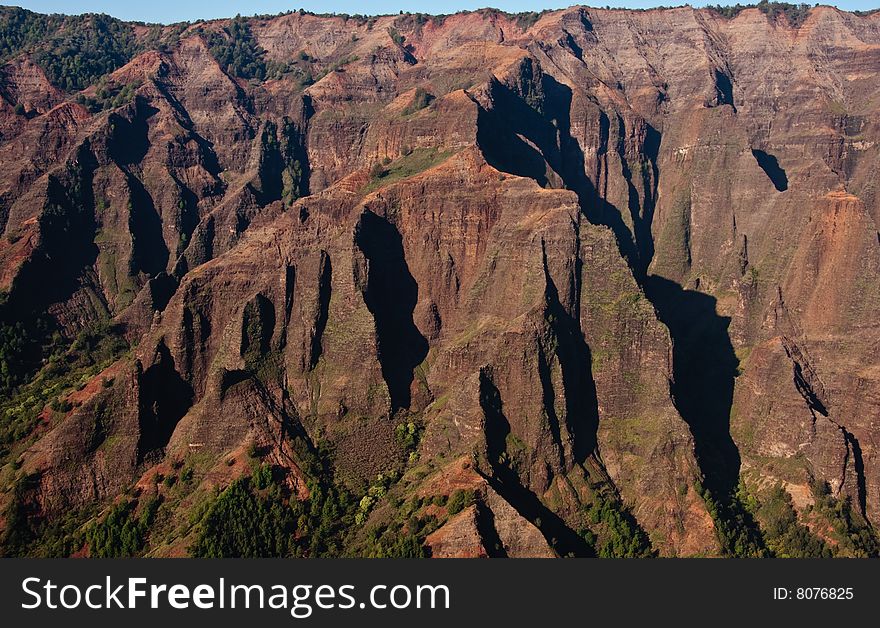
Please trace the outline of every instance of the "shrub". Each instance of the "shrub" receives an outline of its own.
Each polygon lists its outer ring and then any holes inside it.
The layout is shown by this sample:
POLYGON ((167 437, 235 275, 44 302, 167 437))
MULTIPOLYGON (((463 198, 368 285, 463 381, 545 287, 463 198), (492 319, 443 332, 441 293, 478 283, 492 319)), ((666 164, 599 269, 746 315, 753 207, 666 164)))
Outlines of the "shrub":
POLYGON ((838 542, 837 552, 842 554, 857 557, 880 557, 880 543, 873 529, 860 513, 853 509, 849 496, 838 498, 834 497, 827 482, 823 481, 814 481, 811 486, 815 502, 814 511, 830 523, 833 529, 832 537, 838 542))
POLYGON ((431 102, 436 98, 422 87, 417 87, 414 92, 412 101, 403 110, 403 115, 410 115, 429 106, 431 102))
POLYGON ((742 11, 749 8, 756 8, 774 21, 780 16, 784 16, 791 26, 798 27, 804 23, 808 17, 812 7, 805 3, 796 4, 781 2, 770 2, 766 0, 762 0, 756 4, 740 4, 724 6, 718 5, 706 7, 726 18, 734 18, 742 11))
POLYGON ((403 46, 406 40, 405 36, 399 33, 397 29, 393 27, 389 27, 387 31, 391 39, 395 45, 399 46, 403 46))
POLYGON ((366 558, 419 558, 428 557, 429 553, 418 536, 411 532, 405 534, 395 530, 388 529, 381 535, 378 529, 371 530, 362 554, 366 558))
POLYGON ((475 492, 471 489, 466 490, 458 489, 449 497, 447 504, 447 512, 451 515, 457 514, 473 504, 475 500, 475 492))
POLYGON ((395 428, 395 439, 400 446, 406 451, 412 451, 416 449, 421 436, 421 431, 418 425, 411 421, 411 422, 398 424, 395 428))
POLYGON ((133 101, 139 84, 133 83, 122 85, 109 85, 102 80, 100 80, 93 96, 87 96, 83 94, 79 94, 76 99, 78 103, 86 107, 90 112, 94 113, 106 110, 120 107, 133 101))
POLYGON ((588 544, 596 547, 598 556, 605 558, 625 558, 652 557, 654 553, 647 535, 628 511, 617 501, 606 497, 599 492, 596 502, 587 506, 585 511, 591 524, 598 528, 598 534, 586 530, 581 535, 588 544))
POLYGON ((234 557, 337 556, 341 554, 342 536, 351 526, 355 507, 348 493, 332 484, 326 484, 313 480, 308 481, 309 498, 301 502, 290 499, 267 465, 261 465, 254 477, 237 479, 211 503, 201 520, 198 537, 188 551, 194 557, 234 557), (257 488, 258 484, 266 488, 257 488))
POLYGON ((267 464, 261 464, 253 474, 254 487, 259 490, 267 489, 273 483, 273 472, 271 466, 267 464))
POLYGON ((200 533, 190 552, 193 556, 210 558, 233 557, 251 558, 264 557, 282 557, 290 554, 296 527, 295 511, 281 501, 256 495, 252 492, 249 479, 242 478, 233 482, 214 502, 205 516, 200 533))
POLYGON ((54 85, 69 91, 79 90, 93 83, 99 78, 121 67, 142 49, 130 25, 109 16, 101 14, 88 14, 73 16, 39 14, 13 7, 1 7, 0 12, 0 60, 4 61, 26 51, 43 70, 54 85))
POLYGON ((205 39, 208 47, 218 64, 222 67, 231 75, 241 78, 263 80, 267 75, 267 66, 264 57, 266 51, 259 46, 252 34, 247 20, 238 15, 228 25, 219 31, 208 33, 205 39))
POLYGON ((822 540, 815 536, 809 528, 798 523, 797 516, 788 493, 781 485, 778 485, 758 499, 756 511, 756 515, 761 525, 767 545, 776 557, 811 558, 826 558, 832 556, 832 552, 822 540))
POLYGON ((768 553, 759 529, 751 514, 744 504, 743 499, 745 493, 741 484, 736 494, 719 498, 714 495, 698 481, 695 488, 706 505, 707 510, 715 523, 715 532, 723 551, 727 556, 736 557, 766 557, 768 553))
POLYGON ((138 502, 121 502, 113 507, 103 521, 92 525, 86 533, 86 540, 89 546, 90 556, 102 558, 125 557, 132 557, 141 553, 146 543, 147 532, 154 519, 160 504, 159 498, 155 497, 146 502, 139 516, 134 517, 134 512, 138 502))

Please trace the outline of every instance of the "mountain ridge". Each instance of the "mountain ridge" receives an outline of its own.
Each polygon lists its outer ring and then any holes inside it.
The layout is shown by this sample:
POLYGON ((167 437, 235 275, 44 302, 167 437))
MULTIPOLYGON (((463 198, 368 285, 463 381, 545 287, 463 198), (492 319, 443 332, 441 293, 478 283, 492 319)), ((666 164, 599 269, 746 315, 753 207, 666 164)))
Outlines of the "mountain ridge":
MULTIPOLYGON (((876 365, 880 199, 874 194, 880 21, 819 6, 795 29, 754 8, 727 18, 708 8, 631 12, 577 7, 543 14, 529 24, 496 12, 459 13, 439 21, 407 15, 358 20, 293 13, 272 18, 234 18, 160 33, 152 47, 73 93, 63 91, 28 55, 7 59, 0 76, 0 202, 4 387, 3 422, 4 548, 10 554, 166 555, 244 553, 298 555, 875 555, 878 499, 876 365), (234 518, 243 504, 261 516, 257 522, 234 518)), ((99 20, 77 64, 57 70, 69 87, 107 66, 89 42, 104 41, 99 20)))

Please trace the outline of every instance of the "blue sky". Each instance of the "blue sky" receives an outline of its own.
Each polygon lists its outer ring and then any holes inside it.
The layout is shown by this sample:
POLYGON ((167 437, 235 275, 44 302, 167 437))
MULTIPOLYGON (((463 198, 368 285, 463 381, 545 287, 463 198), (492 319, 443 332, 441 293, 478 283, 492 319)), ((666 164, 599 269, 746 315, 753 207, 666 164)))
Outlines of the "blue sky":
MULTIPOLYGON (((316 12, 361 13, 379 14, 396 13, 400 10, 430 13, 446 13, 489 6, 512 12, 564 7, 580 3, 573 0, 375 0, 368 1, 334 0, 214 0, 150 0, 133 2, 115 0, 35 0, 16 2, 18 6, 45 13, 59 12, 64 13, 103 12, 125 19, 154 22, 170 22, 232 16, 238 13, 245 15, 268 13, 272 14, 300 8, 316 12)), ((685 0, 633 0, 618 2, 611 0, 595 0, 584 5, 644 8, 653 6, 683 4, 685 0)), ((865 10, 880 7, 880 0, 841 0, 828 3, 849 10, 865 10)), ((736 4, 737 0, 691 0, 693 5, 718 4, 736 4)), ((739 0, 744 5, 758 0, 739 0)))

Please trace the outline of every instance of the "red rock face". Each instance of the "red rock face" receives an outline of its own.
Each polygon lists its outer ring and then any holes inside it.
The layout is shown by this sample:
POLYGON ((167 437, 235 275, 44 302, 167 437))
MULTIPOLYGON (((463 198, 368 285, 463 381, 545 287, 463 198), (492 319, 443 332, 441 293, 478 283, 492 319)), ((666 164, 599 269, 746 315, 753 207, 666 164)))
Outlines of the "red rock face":
MULTIPOLYGON (((218 66, 200 33, 191 29, 170 50, 145 52, 106 80, 138 85, 134 99, 117 108, 93 114, 50 85, 38 67, 22 56, 0 71, 0 280, 9 320, 45 311, 67 338, 97 321, 111 319, 135 348, 115 365, 113 387, 92 386, 75 409, 10 449, 9 461, 39 479, 30 500, 46 518, 72 508, 106 504, 164 466, 198 457, 207 468, 202 486, 225 486, 244 470, 235 461, 251 442, 286 473, 293 495, 305 500, 311 472, 297 443, 327 446, 334 477, 357 492, 391 468, 403 471, 398 497, 474 490, 475 502, 454 515, 434 506, 440 524, 424 541, 436 556, 541 556, 602 553, 610 525, 590 514, 610 507, 660 555, 726 555, 725 517, 735 519, 746 493, 784 485, 804 521, 818 480, 871 523, 880 518, 880 370, 876 355, 880 306, 880 197, 877 193, 880 21, 819 6, 798 29, 749 9, 732 19, 690 8, 634 12, 575 8, 546 14, 532 24, 489 11, 421 22, 396 16, 360 21, 295 14, 250 22, 255 39, 274 63, 309 57, 319 80, 304 88, 291 78, 245 82, 218 66), (396 427, 417 424, 421 437, 413 452, 400 445, 396 427)), ((183 539, 171 535, 156 553, 179 554, 183 539)), ((394 508, 387 504, 369 514, 375 524, 394 508)))

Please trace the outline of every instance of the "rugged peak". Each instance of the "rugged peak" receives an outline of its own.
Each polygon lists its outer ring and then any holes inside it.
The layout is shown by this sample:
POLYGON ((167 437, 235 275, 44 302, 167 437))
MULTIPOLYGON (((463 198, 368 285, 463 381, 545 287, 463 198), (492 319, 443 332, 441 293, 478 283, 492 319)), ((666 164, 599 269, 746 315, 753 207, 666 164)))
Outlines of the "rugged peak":
POLYGON ((198 554, 229 553, 220 536, 254 524, 236 517, 241 502, 270 521, 263 554, 422 556, 875 555, 880 453, 873 445, 880 418, 877 315, 880 308, 880 196, 876 195, 878 59, 877 17, 764 3, 752 8, 628 11, 580 7, 516 16, 489 9, 446 16, 317 16, 304 12, 164 27, 22 14, 62 38, 64 19, 107 37, 105 49, 84 35, 82 73, 57 63, 45 41, 11 49, 0 72, 0 445, 5 553, 198 554), (122 516, 144 527, 136 547, 118 548, 84 532, 49 539, 47 530, 105 530, 122 516))

